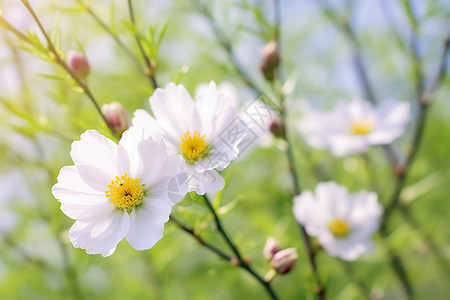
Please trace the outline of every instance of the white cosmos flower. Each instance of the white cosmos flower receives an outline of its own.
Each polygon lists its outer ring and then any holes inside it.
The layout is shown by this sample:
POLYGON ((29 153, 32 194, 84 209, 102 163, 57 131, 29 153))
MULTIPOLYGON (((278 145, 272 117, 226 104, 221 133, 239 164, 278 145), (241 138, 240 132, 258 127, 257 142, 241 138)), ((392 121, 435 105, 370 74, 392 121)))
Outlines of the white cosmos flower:
POLYGON ((410 117, 410 103, 389 99, 381 102, 374 107, 370 102, 364 101, 354 100, 350 102, 340 101, 332 112, 320 112, 310 109, 306 112, 304 119, 299 123, 299 129, 309 146, 320 149, 327 149, 337 156, 345 156, 350 154, 361 153, 367 150, 369 146, 374 145, 389 144, 404 133, 405 129, 410 117))
POLYGON ((213 193, 222 189, 225 183, 223 177, 214 169, 221 170, 227 167, 232 160, 236 158, 239 153, 238 145, 245 136, 247 131, 246 124, 237 120, 237 110, 230 100, 223 94, 219 92, 214 82, 211 82, 206 90, 193 100, 184 86, 168 83, 164 89, 160 88, 156 89, 149 101, 154 117, 144 110, 137 110, 132 121, 133 125, 144 128, 150 131, 158 131, 170 146, 171 153, 181 154, 187 163, 186 172, 189 176, 188 180, 189 188, 199 194, 213 193))
POLYGON ((294 198, 294 205, 293 210, 297 221, 303 225, 308 234, 317 237, 327 253, 332 256, 337 256, 345 260, 354 260, 364 253, 373 249, 373 244, 371 241, 372 234, 377 230, 382 212, 382 208, 377 199, 377 194, 373 192, 361 191, 351 194, 349 194, 346 188, 333 182, 319 183, 315 191, 315 195, 310 191, 306 191, 294 198))
POLYGON ((91 129, 82 134, 80 140, 73 142, 70 154, 75 165, 63 167, 52 190, 53 194, 61 203, 61 210, 69 217, 76 220, 68 233, 74 247, 85 249, 87 253, 108 256, 114 252, 118 243, 125 237, 131 246, 138 250, 150 249, 163 235, 164 223, 168 221, 172 206, 181 199, 188 190, 183 191, 174 178, 184 168, 185 164, 181 156, 168 156, 164 141, 158 136, 152 136, 146 131, 133 127, 124 133, 118 145, 91 129), (171 190, 179 192, 171 194, 171 190))

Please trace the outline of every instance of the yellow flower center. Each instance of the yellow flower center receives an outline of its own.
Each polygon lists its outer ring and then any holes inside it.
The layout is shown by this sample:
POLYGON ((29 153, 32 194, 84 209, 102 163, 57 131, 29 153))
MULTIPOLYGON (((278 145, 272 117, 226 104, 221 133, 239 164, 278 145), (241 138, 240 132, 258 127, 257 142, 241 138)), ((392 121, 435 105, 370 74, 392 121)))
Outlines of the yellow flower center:
POLYGON ((343 220, 338 218, 334 218, 328 225, 328 227, 332 234, 336 237, 341 238, 339 237, 344 237, 348 235, 350 231, 350 227, 348 223, 347 222, 343 220))
POLYGON ((182 142, 180 145, 181 153, 183 157, 187 163, 194 164, 201 159, 205 157, 209 154, 210 146, 204 141, 205 135, 201 136, 199 132, 197 131, 194 132, 193 137, 188 130, 183 136, 180 136, 182 142))
POLYGON ((364 135, 369 133, 373 131, 373 122, 370 120, 362 120, 364 121, 353 122, 350 124, 350 128, 349 130, 351 134, 356 135, 364 135))
POLYGON ((110 184, 107 184, 108 190, 105 191, 105 196, 111 199, 113 205, 126 210, 129 214, 136 206, 140 205, 144 196, 144 187, 140 183, 140 178, 132 179, 126 173, 122 176, 116 176, 114 181, 113 179, 110 184))

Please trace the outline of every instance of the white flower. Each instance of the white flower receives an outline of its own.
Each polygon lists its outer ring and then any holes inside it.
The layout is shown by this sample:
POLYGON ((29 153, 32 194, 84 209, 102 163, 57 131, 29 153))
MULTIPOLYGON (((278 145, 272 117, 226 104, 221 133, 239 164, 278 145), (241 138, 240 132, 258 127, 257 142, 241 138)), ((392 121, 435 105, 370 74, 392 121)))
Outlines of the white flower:
POLYGON ((333 256, 337 256, 345 260, 353 260, 359 257, 360 255, 373 249, 373 244, 371 241, 371 235, 377 230, 380 218, 382 214, 382 208, 377 199, 377 194, 373 192, 361 191, 350 195, 345 187, 338 185, 334 182, 319 183, 315 191, 315 195, 310 191, 306 191, 294 198, 294 204, 293 211, 298 222, 302 224, 309 235, 316 236, 327 253, 333 256))
POLYGON ((144 128, 150 131, 158 131, 170 146, 171 153, 181 154, 187 163, 186 172, 189 176, 188 181, 190 189, 198 194, 211 193, 221 190, 224 186, 224 180, 216 170, 221 170, 227 167, 232 160, 236 158, 239 153, 238 145, 246 135, 247 125, 243 122, 238 122, 236 109, 226 97, 217 90, 215 83, 211 82, 206 90, 194 101, 184 86, 170 83, 163 89, 157 88, 149 101, 154 117, 144 110, 137 110, 132 121, 133 125, 144 128))
POLYGON ((61 210, 69 217, 76 220, 68 233, 74 247, 85 249, 87 253, 108 256, 114 252, 118 243, 125 237, 131 246, 138 250, 150 249, 163 235, 164 223, 168 221, 172 206, 180 200, 187 191, 183 191, 174 178, 183 169, 185 164, 181 156, 167 156, 167 151, 163 140, 157 136, 152 136, 147 132, 138 128, 131 128, 123 134, 118 145, 91 129, 82 134, 80 141, 73 142, 70 154, 75 165, 63 167, 52 190, 53 194, 61 203, 61 210))
POLYGON ((389 144, 404 133, 405 129, 410 117, 410 104, 407 102, 402 102, 395 100, 384 100, 375 107, 369 101, 363 101, 355 100, 351 102, 340 101, 336 106, 334 110, 330 112, 318 112, 311 109, 307 111, 303 120, 299 125, 299 129, 309 146, 320 149, 329 149, 335 156, 345 156, 350 154, 361 153, 367 150, 369 146, 374 145, 389 144))

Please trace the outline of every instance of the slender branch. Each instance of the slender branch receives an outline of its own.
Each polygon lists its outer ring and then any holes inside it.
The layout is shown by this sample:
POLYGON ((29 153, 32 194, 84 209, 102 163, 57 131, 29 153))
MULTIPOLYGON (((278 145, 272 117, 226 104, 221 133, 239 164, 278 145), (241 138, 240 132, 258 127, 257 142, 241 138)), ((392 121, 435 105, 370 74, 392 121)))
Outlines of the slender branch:
POLYGON ((356 286, 359 290, 362 297, 369 300, 371 299, 370 294, 370 290, 369 288, 364 281, 363 281, 356 275, 354 270, 349 262, 340 259, 336 259, 340 264, 342 268, 350 279, 356 286))
POLYGON ((408 298, 412 297, 414 293, 413 287, 412 286, 410 282, 410 280, 403 263, 398 253, 393 249, 384 241, 384 246, 388 254, 390 264, 394 271, 397 277, 400 281, 404 292, 408 298))
POLYGON ((265 289, 272 299, 279 299, 275 292, 272 288, 270 282, 264 280, 264 278, 256 273, 250 266, 248 262, 245 260, 236 246, 231 240, 229 236, 226 232, 222 225, 221 221, 206 194, 203 197, 208 208, 213 215, 217 229, 228 245, 236 257, 238 261, 238 266, 244 269, 256 279, 265 289))
POLYGON ((47 34, 43 26, 35 12, 27 0, 20 0, 32 16, 39 28, 47 42, 48 49, 52 54, 57 64, 59 64, 72 78, 82 89, 89 98, 94 105, 96 109, 101 116, 103 120, 113 134, 115 133, 114 129, 113 129, 102 112, 100 107, 94 96, 90 90, 87 84, 74 73, 64 61, 56 49, 51 40, 47 34))
POLYGON ((149 77, 146 71, 142 67, 141 63, 139 61, 133 53, 122 41, 116 33, 112 31, 110 27, 104 22, 100 18, 94 11, 81 0, 76 0, 88 13, 93 19, 106 33, 110 35, 119 47, 129 58, 138 71, 150 79, 149 81, 153 88, 155 88, 153 81, 149 77))
MULTIPOLYGON (((257 94, 261 93, 259 88, 248 75, 235 55, 233 49, 231 42, 223 32, 215 20, 210 10, 204 5, 203 5, 196 0, 192 0, 198 11, 206 17, 219 43, 226 52, 232 64, 245 83, 257 94)), ((316 294, 318 299, 324 299, 325 290, 321 284, 318 274, 317 267, 315 260, 315 252, 314 254, 310 238, 301 224, 300 229, 307 251, 310 264, 313 271, 316 283, 316 294)), ((300 194, 299 179, 294 166, 294 159, 289 141, 285 138, 289 145, 288 150, 288 157, 290 172, 294 182, 294 194, 300 194)), ((276 22, 280 22, 281 19, 279 15, 279 11, 276 11, 276 22)), ((276 38, 279 39, 279 27, 277 27, 276 34, 276 38)), ((278 3, 279 2, 275 0, 276 10, 279 10, 278 3)), ((229 246, 233 249, 232 242, 229 246)), ((280 98, 280 104, 282 101, 280 98)), ((283 120, 284 124, 285 120, 283 120)), ((208 204, 210 204, 208 200, 208 204)))
MULTIPOLYGON (((151 62, 145 51, 143 47, 140 38, 135 32, 134 36, 140 52, 145 62, 146 66, 146 68, 144 72, 149 80, 155 90, 158 86, 154 72, 155 67, 154 66, 151 62)), ((132 3, 132 0, 128 0, 128 6, 130 17, 132 23, 136 28, 136 23, 135 18, 134 11, 132 3)))
MULTIPOLYGON (((419 98, 419 110, 417 123, 412 142, 412 146, 407 156, 403 167, 396 173, 397 177, 393 193, 391 199, 386 208, 381 221, 380 230, 381 235, 385 238, 389 234, 387 226, 394 210, 398 207, 401 191, 402 191, 408 174, 414 161, 422 140, 427 118, 427 112, 430 105, 432 103, 433 95, 440 85, 446 74, 446 62, 450 47, 450 35, 448 35, 444 43, 444 48, 437 74, 426 90, 419 98)), ((406 273, 399 257, 392 250, 388 249, 391 257, 391 263, 394 267, 403 285, 405 292, 408 296, 413 296, 413 291, 411 286, 408 282, 407 273, 406 273)), ((417 84, 421 84, 419 80, 417 84)), ((417 91, 421 90, 417 87, 417 91)))
POLYGON ((246 85, 252 89, 256 94, 260 94, 261 89, 258 86, 253 80, 247 73, 243 67, 241 63, 234 52, 231 40, 227 36, 222 30, 219 25, 215 20, 211 11, 206 5, 202 4, 197 0, 191 0, 194 5, 199 12, 204 16, 205 16, 217 40, 224 50, 235 69, 246 85))
MULTIPOLYGON (((317 299, 325 299, 325 289, 321 282, 318 272, 318 268, 315 257, 317 256, 313 248, 310 236, 307 233, 303 225, 299 224, 300 233, 304 242, 308 258, 309 263, 314 276, 316 287, 315 291, 317 299)), ((282 113, 282 118, 284 131, 284 140, 288 143, 287 153, 286 151, 288 162, 289 170, 292 178, 294 190, 294 195, 299 195, 301 192, 299 177, 295 167, 295 158, 292 149, 292 143, 290 143, 288 136, 287 128, 286 124, 285 113, 282 113)))
POLYGON ((418 150, 421 143, 426 122, 428 109, 433 99, 434 94, 441 84, 446 75, 447 70, 446 65, 447 58, 450 52, 450 33, 444 41, 444 47, 438 70, 436 75, 420 98, 419 103, 420 108, 416 127, 413 138, 411 150, 409 152, 403 167, 397 173, 397 178, 395 187, 390 201, 385 210, 379 231, 385 231, 391 215, 393 211, 398 205, 401 192, 404 186, 405 180, 415 159, 418 150))
POLYGON ((441 270, 446 276, 450 276, 450 263, 448 259, 445 259, 445 254, 441 250, 436 243, 431 237, 430 235, 426 233, 423 229, 418 226, 419 222, 411 212, 409 206, 404 205, 400 205, 399 210, 403 216, 408 222, 410 224, 417 230, 421 237, 424 241, 426 245, 433 254, 438 264, 438 266, 441 270))
POLYGON ((3 237, 2 243, 8 247, 14 248, 13 252, 19 255, 22 259, 31 264, 33 264, 40 268, 44 268, 50 270, 54 270, 54 267, 41 258, 32 256, 24 249, 8 234, 4 234, 3 237))
MULTIPOLYGON (((327 18, 340 29, 349 42, 349 44, 352 56, 352 59, 357 77, 360 79, 361 87, 365 96, 371 103, 376 104, 377 102, 377 98, 375 94, 374 89, 369 78, 368 72, 363 59, 359 43, 353 30, 348 19, 342 20, 339 19, 327 12, 327 11, 324 5, 321 1, 316 1, 317 4, 327 18)), ((392 166, 396 166, 399 160, 396 153, 393 148, 389 145, 383 145, 382 148, 385 153, 386 157, 392 166)))
POLYGON ((211 251, 223 259, 231 262, 232 261, 232 257, 222 251, 211 244, 203 240, 200 235, 199 235, 192 229, 183 224, 177 219, 172 215, 170 217, 170 221, 171 221, 175 224, 181 229, 192 236, 194 238, 203 246, 204 246, 211 251))

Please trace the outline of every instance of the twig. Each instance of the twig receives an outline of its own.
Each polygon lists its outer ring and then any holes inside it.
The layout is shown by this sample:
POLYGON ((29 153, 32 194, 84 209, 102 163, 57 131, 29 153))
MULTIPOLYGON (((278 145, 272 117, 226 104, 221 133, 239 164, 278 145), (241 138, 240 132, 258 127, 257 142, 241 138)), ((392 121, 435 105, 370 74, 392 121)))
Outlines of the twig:
POLYGON ((428 109, 432 102, 434 94, 439 87, 446 75, 446 61, 450 51, 450 33, 445 40, 443 52, 436 76, 431 82, 419 100, 419 107, 420 105, 418 119, 413 139, 412 146, 407 156, 403 167, 397 173, 397 178, 395 187, 390 201, 385 210, 379 231, 385 231, 389 220, 393 210, 398 206, 399 202, 400 194, 404 186, 405 180, 413 163, 422 140, 424 130, 426 122, 427 114, 428 109))
POLYGON ((370 290, 364 281, 360 280, 356 275, 351 265, 348 261, 344 261, 340 259, 336 259, 340 264, 342 268, 345 272, 346 274, 356 286, 359 290, 362 297, 369 300, 371 299, 370 294, 370 290))
MULTIPOLYGON (((141 64, 133 53, 122 41, 116 33, 114 33, 108 25, 100 19, 100 17, 88 6, 81 0, 76 0, 88 13, 93 19, 104 31, 110 35, 119 47, 129 58, 138 71, 148 78, 149 78, 147 72, 143 69, 141 64)), ((154 89, 154 86, 152 80, 149 80, 150 83, 154 89)))
POLYGON ((64 61, 56 49, 51 40, 47 34, 44 28, 35 12, 27 0, 20 0, 32 16, 33 17, 45 38, 46 39, 48 48, 52 54, 55 60, 76 82, 80 86, 84 92, 89 98, 94 105, 96 109, 101 116, 103 120, 113 134, 115 133, 114 128, 110 125, 105 116, 102 112, 100 107, 94 96, 90 90, 87 84, 76 75, 72 71, 64 61))
MULTIPOLYGON (((324 4, 319 1, 316 2, 326 17, 340 29, 343 34, 347 37, 351 51, 352 57, 353 62, 357 76, 360 80, 361 85, 363 92, 365 96, 371 103, 376 104, 377 100, 374 90, 370 81, 366 67, 364 63, 358 41, 354 33, 349 20, 340 20, 326 12, 324 4)), ((386 157, 392 166, 396 166, 399 160, 396 153, 393 148, 389 145, 382 145, 382 149, 384 150, 386 157)))
POLYGON ((206 5, 201 4, 198 0, 191 0, 192 2, 200 13, 205 16, 212 29, 217 40, 222 47, 225 51, 236 71, 240 76, 243 80, 245 84, 253 90, 256 94, 260 94, 261 89, 257 85, 253 80, 247 73, 239 60, 236 56, 233 49, 231 41, 222 30, 215 20, 211 12, 206 5))
MULTIPOLYGON (((321 282, 318 272, 318 269, 315 257, 317 256, 313 248, 310 237, 307 233, 303 225, 299 224, 299 228, 301 233, 302 238, 304 242, 308 258, 309 263, 314 276, 316 286, 315 290, 317 299, 325 299, 325 289, 321 282)), ((299 195, 301 192, 299 177, 296 170, 295 165, 295 160, 294 155, 292 149, 292 145, 289 140, 288 136, 285 115, 283 112, 282 117, 284 131, 284 140, 288 143, 287 153, 286 151, 288 162, 289 170, 292 178, 294 190, 294 195, 299 195)))
POLYGON ((445 255, 436 244, 434 240, 425 232, 418 226, 419 222, 417 220, 411 212, 408 206, 400 205, 399 210, 403 216, 408 222, 410 224, 415 227, 419 234, 420 234, 426 245, 433 254, 438 264, 438 266, 441 270, 446 276, 450 276, 450 269, 449 260, 445 258, 445 255))
MULTIPOLYGON (((192 0, 198 11, 206 17, 219 43, 226 52, 231 62, 243 80, 256 94, 260 94, 261 90, 248 75, 235 55, 233 49, 231 41, 228 39, 214 19, 210 10, 205 6, 201 4, 196 0, 192 0)), ((306 247, 311 268, 314 274, 316 285, 316 294, 318 299, 324 299, 325 290, 321 284, 318 274, 317 267, 315 260, 315 254, 313 250, 310 238, 302 225, 299 225, 302 236, 306 247)), ((289 141, 285 138, 289 145, 287 154, 289 163, 290 173, 294 182, 294 193, 299 194, 300 192, 298 176, 294 166, 294 159, 289 141)), ((279 12, 278 10, 276 18, 276 22, 280 22, 279 12)), ((277 35, 276 38, 279 38, 279 27, 275 31, 277 35)), ((278 0, 274 3, 278 6, 278 0)), ((283 120, 283 127, 285 124, 285 120, 283 120)), ((279 102, 283 102, 281 98, 279 102)), ((283 112, 281 109, 281 113, 283 116, 283 112)), ((279 7, 276 7, 277 11, 279 7)))
POLYGON ((229 236, 224 229, 220 220, 215 210, 207 196, 206 197, 206 193, 203 197, 208 208, 213 215, 217 229, 226 242, 229 246, 236 257, 238 261, 238 266, 244 269, 256 279, 265 289, 272 299, 279 299, 275 292, 272 288, 270 282, 264 280, 264 278, 256 273, 250 266, 248 262, 245 260, 236 246, 231 240, 229 236))
POLYGON ((181 229, 192 236, 194 238, 202 245, 220 257, 230 262, 232 261, 232 257, 222 251, 211 244, 203 240, 200 235, 199 235, 192 229, 183 224, 177 219, 172 215, 170 217, 170 221, 171 221, 175 224, 181 229))
MULTIPOLYGON (((154 67, 152 64, 143 47, 139 37, 136 33, 135 35, 135 39, 142 56, 145 62, 146 66, 146 68, 144 72, 147 77, 150 81, 153 87, 155 90, 158 86, 155 75, 154 74, 154 67)), ((134 12, 132 2, 132 0, 128 0, 128 5, 130 17, 131 21, 134 26, 136 26, 136 24, 134 12)))

